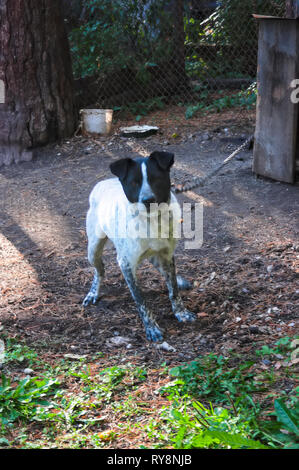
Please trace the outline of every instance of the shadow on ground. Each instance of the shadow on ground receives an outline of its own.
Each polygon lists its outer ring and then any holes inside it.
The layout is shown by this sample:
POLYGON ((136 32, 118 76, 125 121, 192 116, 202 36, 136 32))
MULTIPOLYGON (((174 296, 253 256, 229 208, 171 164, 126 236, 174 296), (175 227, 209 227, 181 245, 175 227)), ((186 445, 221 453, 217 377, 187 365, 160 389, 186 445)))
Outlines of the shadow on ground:
POLYGON ((188 360, 208 351, 225 353, 230 349, 249 353, 256 343, 274 342, 277 337, 294 334, 298 291, 298 183, 292 186, 258 178, 252 174, 252 151, 246 151, 202 188, 179 196, 180 202, 202 202, 204 206, 204 241, 201 250, 184 250, 185 240, 180 240, 177 251, 177 264, 180 273, 194 283, 194 289, 182 293, 186 306, 198 314, 198 320, 193 324, 180 326, 172 316, 164 282, 158 273, 146 262, 139 271, 143 289, 165 332, 165 341, 175 348, 174 352, 165 351, 146 341, 143 328, 130 295, 115 260, 113 246, 105 251, 106 279, 103 285, 103 296, 98 305, 82 309, 81 302, 90 286, 92 271, 86 259, 85 217, 88 206, 88 195, 96 182, 110 175, 109 164, 119 157, 145 155, 157 148, 175 152, 176 160, 172 173, 173 183, 180 184, 200 175, 204 175, 218 164, 237 146, 233 136, 231 140, 220 133, 211 135, 206 140, 199 132, 173 145, 164 144, 160 137, 152 137, 143 141, 107 138, 96 141, 79 137, 40 150, 33 162, 0 169, 0 182, 2 198, 0 233, 1 290, 0 321, 9 334, 22 336, 29 343, 60 353, 71 351, 82 353, 99 351, 139 357, 143 360, 158 361, 188 360), (108 340, 117 335, 128 337, 128 343, 119 349, 114 348, 108 340))

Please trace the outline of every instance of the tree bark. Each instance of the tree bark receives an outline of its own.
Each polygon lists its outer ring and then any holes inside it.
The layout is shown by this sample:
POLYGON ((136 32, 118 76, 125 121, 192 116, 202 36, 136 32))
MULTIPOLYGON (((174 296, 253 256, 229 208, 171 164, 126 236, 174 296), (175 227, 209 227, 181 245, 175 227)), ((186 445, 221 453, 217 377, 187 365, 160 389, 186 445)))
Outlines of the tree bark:
POLYGON ((0 80, 5 89, 5 103, 0 105, 0 165, 31 159, 33 148, 71 135, 75 130, 77 118, 74 99, 72 69, 68 42, 60 10, 60 0, 0 0, 0 80))

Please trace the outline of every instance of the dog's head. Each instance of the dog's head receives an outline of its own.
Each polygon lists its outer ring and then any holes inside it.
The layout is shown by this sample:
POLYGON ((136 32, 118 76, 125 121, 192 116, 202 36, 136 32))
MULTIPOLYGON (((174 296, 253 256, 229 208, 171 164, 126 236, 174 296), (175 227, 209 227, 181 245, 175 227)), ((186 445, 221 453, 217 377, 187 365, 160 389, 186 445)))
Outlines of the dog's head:
POLYGON ((132 203, 140 202, 149 207, 150 203, 165 203, 169 202, 170 194, 170 169, 174 162, 174 154, 167 152, 154 151, 148 158, 140 158, 135 160, 128 158, 121 159, 111 164, 110 167, 111 172, 118 177, 128 200, 132 203))

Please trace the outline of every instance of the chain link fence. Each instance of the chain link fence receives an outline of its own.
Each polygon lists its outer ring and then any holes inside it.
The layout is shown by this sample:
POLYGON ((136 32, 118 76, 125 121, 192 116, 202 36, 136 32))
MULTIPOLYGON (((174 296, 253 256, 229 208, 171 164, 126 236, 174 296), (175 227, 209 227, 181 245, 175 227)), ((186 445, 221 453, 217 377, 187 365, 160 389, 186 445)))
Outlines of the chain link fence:
POLYGON ((285 17, 285 0, 224 0, 220 1, 202 0, 63 0, 64 15, 68 30, 72 56, 78 107, 112 108, 116 111, 127 111, 137 116, 162 108, 169 104, 179 104, 185 106, 187 119, 202 108, 219 110, 226 106, 253 106, 256 98, 255 85, 257 53, 258 25, 251 13, 285 17))

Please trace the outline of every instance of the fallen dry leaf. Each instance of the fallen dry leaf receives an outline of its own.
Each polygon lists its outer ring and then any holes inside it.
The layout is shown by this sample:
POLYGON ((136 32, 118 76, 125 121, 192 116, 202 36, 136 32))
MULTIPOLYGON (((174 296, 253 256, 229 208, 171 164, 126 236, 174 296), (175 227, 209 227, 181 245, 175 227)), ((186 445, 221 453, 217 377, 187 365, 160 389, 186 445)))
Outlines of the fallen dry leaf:
POLYGON ((205 312, 199 312, 198 314, 197 312, 197 317, 201 318, 204 317, 208 317, 209 315, 205 312))

